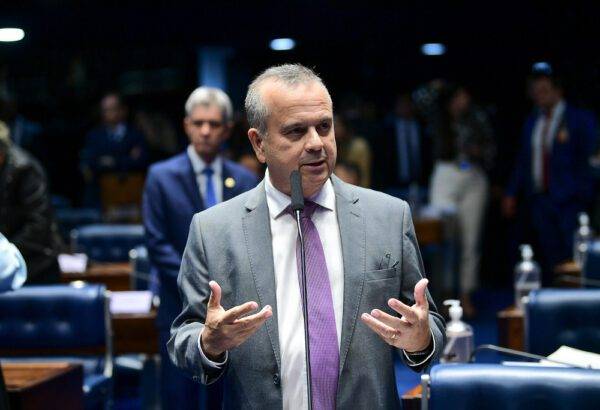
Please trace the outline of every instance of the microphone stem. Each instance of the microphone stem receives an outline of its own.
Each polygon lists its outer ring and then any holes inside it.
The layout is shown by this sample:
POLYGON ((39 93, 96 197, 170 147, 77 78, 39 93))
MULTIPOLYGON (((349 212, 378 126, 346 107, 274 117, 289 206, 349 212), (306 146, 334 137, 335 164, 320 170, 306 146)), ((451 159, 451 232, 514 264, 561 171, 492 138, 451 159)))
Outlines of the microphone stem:
POLYGON ((298 237, 300 242, 301 276, 301 293, 304 327, 305 351, 306 370, 307 382, 307 391, 308 409, 312 410, 312 388, 311 379, 310 352, 308 317, 308 310, 306 268, 306 262, 304 241, 303 230, 302 232, 300 210, 296 210, 295 213, 298 230, 298 237))

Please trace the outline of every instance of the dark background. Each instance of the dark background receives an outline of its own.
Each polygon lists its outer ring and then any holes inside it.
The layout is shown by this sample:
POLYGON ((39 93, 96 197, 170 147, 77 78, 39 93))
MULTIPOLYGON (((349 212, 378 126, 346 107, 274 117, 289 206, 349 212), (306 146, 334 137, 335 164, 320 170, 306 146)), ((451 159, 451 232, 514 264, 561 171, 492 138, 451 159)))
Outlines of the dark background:
MULTIPOLYGON (((143 108, 164 113, 179 131, 185 98, 197 84, 197 50, 201 47, 228 47, 231 51, 227 72, 228 90, 236 108, 240 111, 248 83, 259 71, 275 63, 298 62, 314 67, 327 83, 337 108, 353 103, 371 114, 371 128, 362 129, 373 145, 382 142, 376 124, 392 109, 393 97, 437 77, 465 84, 478 102, 491 112, 499 148, 498 164, 493 176, 496 189, 501 189, 514 161, 521 126, 530 108, 526 92, 526 77, 535 61, 548 61, 563 78, 570 101, 599 112, 600 47, 599 7, 592 2, 555 3, 543 2, 502 3, 498 2, 394 2, 393 6, 372 2, 241 2, 118 2, 40 0, 15 2, 3 1, 0 5, 0 27, 23 27, 27 37, 19 43, 0 43, 0 91, 11 93, 19 103, 20 113, 44 126, 44 141, 37 154, 48 170, 53 192, 76 199, 81 183, 76 163, 85 133, 97 122, 97 103, 102 94, 110 89, 120 90, 133 110, 143 108), (275 52, 267 47, 271 38, 293 37, 298 45, 293 51, 275 52), (420 46, 428 41, 446 44, 446 55, 429 58, 420 54, 420 46)), ((497 198, 492 198, 488 220, 484 272, 493 279, 497 270, 506 271, 506 266, 492 262, 501 258, 502 221, 497 216, 497 198)))

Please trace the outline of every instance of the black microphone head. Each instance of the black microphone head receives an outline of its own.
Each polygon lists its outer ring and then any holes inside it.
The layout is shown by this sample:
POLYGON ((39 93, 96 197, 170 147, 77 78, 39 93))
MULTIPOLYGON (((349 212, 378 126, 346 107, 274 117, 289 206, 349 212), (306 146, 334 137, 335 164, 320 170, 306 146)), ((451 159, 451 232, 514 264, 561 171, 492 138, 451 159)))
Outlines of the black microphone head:
POLYGON ((303 210, 304 206, 304 201, 302 184, 300 172, 297 170, 292 171, 290 176, 291 194, 291 208, 295 211, 299 210, 303 210))

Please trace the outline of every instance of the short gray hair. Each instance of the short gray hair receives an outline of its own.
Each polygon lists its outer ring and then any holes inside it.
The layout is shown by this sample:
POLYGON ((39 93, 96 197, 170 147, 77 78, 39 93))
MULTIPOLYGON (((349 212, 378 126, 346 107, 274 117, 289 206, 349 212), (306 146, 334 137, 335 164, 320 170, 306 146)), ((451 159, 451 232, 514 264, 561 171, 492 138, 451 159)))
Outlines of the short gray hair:
POLYGON ((268 108, 262 99, 260 91, 260 87, 266 80, 271 79, 292 87, 301 84, 307 84, 313 82, 317 82, 327 89, 321 78, 311 69, 300 64, 285 64, 268 68, 255 78, 250 85, 245 100, 245 107, 249 124, 251 128, 256 128, 261 135, 265 136, 267 132, 267 120, 269 113, 268 108))
POLYGON ((202 86, 195 89, 188 98, 185 104, 186 115, 190 116, 195 107, 199 105, 208 106, 217 106, 222 112, 224 122, 231 122, 233 118, 233 110, 231 101, 227 94, 218 88, 202 86))

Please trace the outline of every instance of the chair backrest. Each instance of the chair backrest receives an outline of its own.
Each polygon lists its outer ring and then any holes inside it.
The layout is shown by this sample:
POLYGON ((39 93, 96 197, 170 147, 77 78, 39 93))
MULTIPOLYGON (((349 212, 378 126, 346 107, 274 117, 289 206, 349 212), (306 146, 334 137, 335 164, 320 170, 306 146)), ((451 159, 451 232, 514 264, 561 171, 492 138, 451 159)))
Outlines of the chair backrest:
POLYGON ((144 246, 138 246, 131 250, 129 254, 130 261, 133 274, 132 276, 133 284, 132 288, 136 290, 150 290, 154 295, 158 294, 158 278, 154 271, 151 269, 151 265, 148 254, 148 249, 144 246))
POLYGON ((61 234, 65 240, 69 239, 70 232, 74 229, 84 225, 97 224, 102 222, 102 215, 100 210, 95 208, 72 208, 68 207, 55 210, 55 214, 59 229, 61 234))
POLYGON ((530 293, 528 302, 525 309, 525 342, 526 350, 532 353, 547 356, 563 345, 597 353, 600 353, 600 289, 540 289, 530 293))
POLYGON ((491 410, 520 409, 528 410, 539 409, 551 410, 560 409, 596 410, 600 401, 600 371, 586 369, 521 366, 509 366, 494 364, 448 364, 434 366, 429 375, 422 376, 429 379, 430 399, 424 402, 424 408, 431 410, 450 410, 459 409, 463 410, 480 409, 491 410))
POLYGON ((0 357, 68 356, 105 357, 105 372, 112 372, 112 335, 108 295, 104 285, 85 285, 79 286, 63 285, 25 287, 0 295, 0 357))
POLYGON ((129 259, 129 251, 139 245, 143 245, 144 241, 144 229, 142 225, 120 225, 99 224, 95 225, 89 225, 74 229, 71 233, 71 238, 73 251, 86 253, 92 261, 105 262, 127 262, 129 259))

